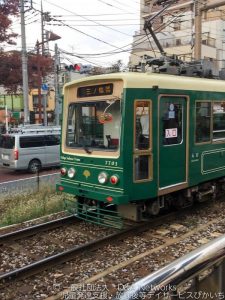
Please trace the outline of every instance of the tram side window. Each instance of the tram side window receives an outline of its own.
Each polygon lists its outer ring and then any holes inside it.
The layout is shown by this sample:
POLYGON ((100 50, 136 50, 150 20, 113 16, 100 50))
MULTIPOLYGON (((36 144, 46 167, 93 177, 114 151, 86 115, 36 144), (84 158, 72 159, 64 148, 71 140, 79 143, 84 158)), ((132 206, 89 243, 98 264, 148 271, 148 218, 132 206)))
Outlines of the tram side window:
POLYGON ((151 161, 151 129, 150 125, 151 115, 151 101, 139 100, 135 101, 135 105, 134 112, 135 117, 134 132, 135 130, 134 143, 135 151, 136 153, 134 157, 134 180, 137 181, 146 180, 150 180, 151 176, 150 172, 151 168, 150 169, 151 161))
POLYGON ((214 102, 213 105, 213 141, 217 141, 224 140, 225 138, 225 101, 223 102, 214 102))
POLYGON ((149 179, 150 175, 149 171, 149 164, 150 166, 149 157, 150 159, 149 155, 140 155, 135 157, 135 173, 134 171, 135 177, 135 181, 149 179))
POLYGON ((143 150, 151 148, 150 147, 150 130, 149 132, 150 124, 149 126, 150 120, 150 103, 146 101, 137 101, 136 103, 135 122, 135 149, 139 150, 143 150))
POLYGON ((182 143, 183 125, 183 108, 181 103, 176 103, 176 101, 173 101, 169 100, 169 101, 162 103, 162 112, 163 132, 162 130, 163 136, 163 145, 165 146, 170 145, 174 145, 182 143))
POLYGON ((200 101, 202 102, 196 102, 196 116, 195 135, 195 139, 196 143, 210 142, 210 134, 211 114, 211 102, 204 102, 200 101))

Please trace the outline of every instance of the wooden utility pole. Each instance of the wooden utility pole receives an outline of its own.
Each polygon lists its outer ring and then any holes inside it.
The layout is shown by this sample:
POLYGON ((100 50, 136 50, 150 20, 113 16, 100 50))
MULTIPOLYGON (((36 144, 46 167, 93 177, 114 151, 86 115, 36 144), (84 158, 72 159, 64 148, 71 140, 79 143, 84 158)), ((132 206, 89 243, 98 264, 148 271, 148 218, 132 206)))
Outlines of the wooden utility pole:
POLYGON ((202 55, 201 56, 202 38, 202 12, 205 11, 219 7, 225 5, 225 1, 220 0, 216 1, 211 1, 209 0, 205 2, 205 4, 202 2, 205 0, 195 0, 194 2, 195 22, 195 39, 194 52, 194 56, 195 60, 200 60, 202 55))

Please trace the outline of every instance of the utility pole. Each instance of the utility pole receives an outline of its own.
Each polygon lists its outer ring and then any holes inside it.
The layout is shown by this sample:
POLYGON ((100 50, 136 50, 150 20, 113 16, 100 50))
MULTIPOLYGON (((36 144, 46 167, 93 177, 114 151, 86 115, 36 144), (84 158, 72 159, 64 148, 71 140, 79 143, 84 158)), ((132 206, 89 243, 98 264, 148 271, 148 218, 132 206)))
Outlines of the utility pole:
POLYGON ((43 57, 44 54, 44 41, 45 43, 44 38, 44 16, 43 9, 42 0, 41 3, 41 40, 42 52, 41 52, 43 57))
POLYGON ((211 3, 207 4, 200 9, 203 11, 207 11, 205 10, 213 9, 218 7, 223 6, 225 5, 225 1, 223 0, 214 1, 216 0, 210 2, 213 2, 213 4, 211 3))
POLYGON ((205 11, 219 7, 225 5, 225 1, 220 0, 218 1, 213 1, 213 5, 212 3, 205 2, 204 0, 196 0, 194 1, 195 21, 195 37, 194 54, 195 60, 199 60, 201 59, 201 55, 202 37, 202 12, 205 11), (202 4, 203 2, 203 6, 202 4))
POLYGON ((60 113, 59 106, 59 85, 58 80, 59 62, 58 47, 56 43, 55 45, 55 53, 54 70, 55 76, 54 80, 55 90, 55 121, 57 126, 58 126, 60 122, 59 117, 60 113))
POLYGON ((195 0, 194 4, 195 18, 195 37, 194 52, 194 56, 195 60, 200 60, 201 58, 201 54, 202 36, 202 18, 201 5, 201 1, 197 0, 195 0))
POLYGON ((42 97, 41 90, 42 80, 42 76, 40 64, 40 48, 39 50, 40 45, 39 41, 36 42, 37 52, 37 67, 38 83, 38 108, 39 120, 39 124, 43 123, 42 122, 42 97))
POLYGON ((21 52, 22 58, 22 69, 23 87, 23 91, 24 111, 24 124, 29 124, 30 122, 30 117, 28 99, 28 92, 29 94, 28 85, 28 76, 27 57, 26 44, 25 25, 25 19, 24 0, 20 0, 20 4, 21 22, 21 40, 22 48, 21 52))

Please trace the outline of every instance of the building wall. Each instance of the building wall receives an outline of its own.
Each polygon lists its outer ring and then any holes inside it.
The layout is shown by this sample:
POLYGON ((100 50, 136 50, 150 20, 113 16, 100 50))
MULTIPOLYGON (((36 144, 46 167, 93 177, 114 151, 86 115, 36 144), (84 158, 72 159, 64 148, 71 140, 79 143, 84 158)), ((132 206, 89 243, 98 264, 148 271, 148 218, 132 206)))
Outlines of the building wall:
MULTIPOLYGON (((55 109, 55 91, 51 89, 47 95, 47 105, 46 109, 48 112, 56 110, 55 109)), ((29 103, 29 110, 34 112, 35 108, 33 104, 33 96, 38 97, 38 89, 32 89, 29 93, 28 99, 29 103)), ((37 105, 36 108, 38 107, 37 105)), ((42 96, 43 98, 43 95, 42 96)))
MULTIPOLYGON (((165 12, 154 20, 153 27, 154 31, 157 32, 157 37, 167 55, 174 54, 184 60, 188 61, 194 58, 194 30, 195 32, 194 23, 193 1, 188 1, 180 0, 178 3, 170 7, 169 15, 165 12)), ((206 58, 213 60, 215 75, 217 75, 220 69, 225 67, 224 59, 225 61, 225 16, 223 12, 224 6, 223 6, 218 9, 205 12, 202 15, 202 58, 206 58)), ((148 55, 154 57, 162 56, 154 43, 149 33, 149 38, 151 41, 152 47, 151 46, 143 28, 145 20, 155 15, 162 7, 160 6, 152 6, 153 1, 149 0, 141 0, 140 31, 135 33, 133 40, 133 49, 130 58, 130 66, 133 66, 143 62, 143 56, 148 55), (153 46, 154 51, 151 51, 153 46)), ((209 4, 215 2, 211 1, 205 1, 209 4)))
POLYGON ((0 108, 5 108, 6 105, 8 109, 12 111, 21 111, 23 108, 23 96, 21 95, 14 95, 0 94, 0 108))

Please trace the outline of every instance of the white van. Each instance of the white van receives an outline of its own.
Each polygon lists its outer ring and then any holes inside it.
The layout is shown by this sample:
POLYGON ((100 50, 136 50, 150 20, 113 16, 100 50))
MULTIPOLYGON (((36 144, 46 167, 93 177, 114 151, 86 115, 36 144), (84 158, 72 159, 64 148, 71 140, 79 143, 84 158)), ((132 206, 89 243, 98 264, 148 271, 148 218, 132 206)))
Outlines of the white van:
POLYGON ((10 133, 1 135, 0 144, 0 165, 3 167, 15 170, 23 170, 28 169, 31 173, 35 173, 43 168, 53 166, 59 166, 60 162, 60 128, 55 126, 50 127, 38 126, 27 126, 25 127, 15 128, 10 131, 10 133))

